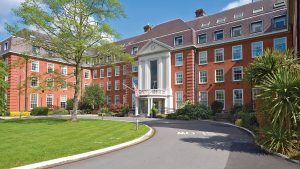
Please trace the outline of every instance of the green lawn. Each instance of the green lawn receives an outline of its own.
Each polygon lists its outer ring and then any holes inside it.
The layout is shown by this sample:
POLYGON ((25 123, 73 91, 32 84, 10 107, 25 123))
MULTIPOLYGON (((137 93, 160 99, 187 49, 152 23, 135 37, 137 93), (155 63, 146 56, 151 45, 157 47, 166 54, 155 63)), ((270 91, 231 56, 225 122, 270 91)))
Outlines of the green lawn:
POLYGON ((66 120, 44 119, 42 120, 0 120, 0 168, 7 168, 29 164, 57 158, 95 150, 119 144, 139 137, 149 131, 149 128, 145 126, 140 126, 139 131, 135 131, 135 124, 131 123, 110 121, 90 120, 81 120, 77 122, 73 122, 66 120))

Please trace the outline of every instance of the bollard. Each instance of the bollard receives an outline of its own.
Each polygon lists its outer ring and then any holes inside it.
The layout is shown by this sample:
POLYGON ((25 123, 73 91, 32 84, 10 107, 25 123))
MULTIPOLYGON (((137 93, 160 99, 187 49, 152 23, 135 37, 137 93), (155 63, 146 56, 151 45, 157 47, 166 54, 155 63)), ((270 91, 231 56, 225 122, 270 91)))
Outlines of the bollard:
POLYGON ((102 115, 102 120, 104 120, 104 116, 102 112, 101 117, 102 115))
POLYGON ((139 122, 137 118, 136 120, 136 131, 140 130, 139 129, 139 122))

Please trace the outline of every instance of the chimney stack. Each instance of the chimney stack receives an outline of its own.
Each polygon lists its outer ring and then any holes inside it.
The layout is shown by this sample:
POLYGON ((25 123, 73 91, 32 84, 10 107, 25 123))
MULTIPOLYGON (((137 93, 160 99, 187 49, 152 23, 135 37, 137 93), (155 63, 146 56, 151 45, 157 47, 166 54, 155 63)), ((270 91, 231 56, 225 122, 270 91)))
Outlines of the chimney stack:
POLYGON ((197 18, 201 17, 205 15, 205 11, 203 9, 199 9, 195 11, 196 17, 197 18))
POLYGON ((146 33, 150 31, 151 31, 152 27, 148 24, 149 25, 144 26, 144 32, 146 33))

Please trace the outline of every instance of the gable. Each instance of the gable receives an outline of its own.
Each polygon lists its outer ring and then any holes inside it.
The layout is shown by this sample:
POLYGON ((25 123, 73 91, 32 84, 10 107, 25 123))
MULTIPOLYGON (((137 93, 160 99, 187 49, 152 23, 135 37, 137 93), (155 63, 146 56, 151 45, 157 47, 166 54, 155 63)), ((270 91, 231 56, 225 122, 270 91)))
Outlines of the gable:
POLYGON ((164 52, 169 51, 173 48, 163 43, 156 40, 152 40, 150 41, 144 46, 142 48, 137 54, 139 56, 147 55, 151 54, 164 52))

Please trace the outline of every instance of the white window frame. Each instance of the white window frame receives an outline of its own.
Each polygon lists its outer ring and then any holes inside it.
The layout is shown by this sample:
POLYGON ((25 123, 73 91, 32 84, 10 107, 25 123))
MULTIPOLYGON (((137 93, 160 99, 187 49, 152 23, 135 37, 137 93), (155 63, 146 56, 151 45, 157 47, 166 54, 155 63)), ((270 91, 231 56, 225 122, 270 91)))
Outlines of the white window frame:
POLYGON ((120 90, 120 81, 119 80, 115 80, 115 87, 114 85, 115 89, 116 90, 120 90))
POLYGON ((243 60, 243 45, 235 45, 237 46, 232 46, 232 60, 234 61, 243 60), (236 59, 234 57, 234 48, 238 48, 236 47, 240 47, 240 58, 236 59))
POLYGON ((139 48, 135 46, 135 47, 132 48, 131 54, 134 56, 136 56, 139 50, 139 48))
POLYGON ((107 81, 107 91, 111 91, 112 85, 111 81, 107 81), (110 86, 110 90, 109 88, 110 86))
POLYGON ((217 98, 217 94, 218 92, 222 92, 224 96, 223 103, 223 110, 225 110, 226 104, 226 99, 225 90, 215 90, 215 101, 217 101, 222 102, 218 99, 217 98))
POLYGON ((49 106, 48 104, 48 100, 50 97, 51 101, 51 106, 53 106, 54 99, 54 95, 52 94, 47 94, 46 97, 46 106, 48 107, 49 106))
POLYGON ((115 76, 120 76, 120 66, 116 66, 114 70, 115 76))
POLYGON ((235 91, 241 91, 242 92, 242 96, 241 101, 243 106, 244 104, 244 94, 243 89, 233 89, 233 98, 232 96, 233 100, 233 106, 237 104, 237 102, 236 104, 237 99, 235 99, 235 91))
POLYGON ((48 63, 47 66, 47 73, 54 73, 54 72, 55 68, 54 70, 55 67, 53 63, 48 63), (52 70, 52 72, 49 72, 49 68, 53 69, 52 70))
POLYGON ((243 70, 243 66, 235 66, 237 67, 232 67, 232 81, 234 82, 238 82, 242 81, 243 77, 243 72, 244 74, 243 70), (241 69, 241 79, 240 80, 236 80, 234 75, 235 75, 234 69, 235 70, 236 69, 241 69))
POLYGON ((225 75, 224 68, 218 68, 220 69, 215 69, 215 83, 224 83, 225 81, 225 75), (217 81, 217 70, 223 70, 223 81, 217 81))
POLYGON ((111 68, 107 68, 107 77, 112 77, 112 68, 110 67, 111 68))
POLYGON ((100 69, 100 78, 104 78, 105 77, 105 73, 104 69, 100 69))
MULTIPOLYGON (((61 95, 60 98, 60 108, 62 108, 61 104, 62 106, 62 103, 65 103, 65 105, 66 106, 67 106, 67 102, 68 98, 67 95, 61 95), (64 100, 66 101, 63 101, 64 100)), ((65 107, 63 107, 65 108, 67 107, 65 107)))
POLYGON ((66 76, 67 76, 68 72, 67 66, 61 66, 61 75, 66 76))
POLYGON ((184 42, 183 36, 182 35, 174 37, 174 44, 175 48, 177 46, 182 46, 184 42), (176 38, 180 38, 180 36, 182 40, 182 44, 177 45, 176 42, 176 38))
POLYGON ((264 51, 264 45, 263 41, 259 41, 255 42, 252 42, 251 45, 251 54, 252 58, 256 58, 262 55, 264 51), (255 44, 259 44, 260 42, 262 50, 261 53, 262 54, 258 56, 254 56, 254 46, 255 44))
POLYGON ((180 85, 183 84, 184 81, 183 76, 183 72, 175 72, 175 83, 176 85, 180 85), (180 74, 181 74, 182 78, 182 82, 180 83, 178 83, 178 82, 177 79, 178 81, 177 77, 178 79, 177 75, 180 74))
POLYGON ((214 31, 214 41, 219 41, 224 39, 225 37, 224 30, 222 29, 220 30, 214 31), (223 34, 223 38, 221 39, 217 39, 216 33, 217 34, 219 32, 221 32, 221 30, 223 34))
POLYGON ((122 71, 123 75, 127 75, 127 65, 123 65, 122 67, 123 71, 122 69, 123 73, 122 71))
POLYGON ((276 29, 281 29, 287 26, 287 16, 285 13, 284 15, 274 16, 273 18, 272 25, 273 23, 273 28, 276 29), (285 23, 284 27, 280 28, 282 27, 277 28, 279 27, 275 27, 275 20, 279 18, 283 18, 281 17, 285 17, 284 23, 285 23))
POLYGON ((258 21, 251 22, 250 25, 250 32, 251 34, 260 33, 264 31, 264 22, 262 20, 258 20, 258 21), (258 23, 261 22, 261 31, 253 32, 252 29, 252 25, 256 23, 258 23))
POLYGON ((243 34, 242 27, 240 24, 239 26, 235 26, 231 28, 231 37, 238 37, 242 35, 243 34), (232 31, 236 28, 240 28, 241 33, 239 34, 241 35, 233 36, 234 35, 233 32, 235 31, 232 31))
POLYGON ((207 34, 205 33, 201 34, 199 34, 198 37, 198 44, 206 44, 208 39, 207 36, 207 34), (200 36, 202 36, 205 35, 206 41, 205 39, 205 43, 200 43, 200 36))
POLYGON ((30 84, 32 88, 35 88, 39 86, 39 78, 37 77, 31 77, 31 79, 30 84), (36 84, 38 85, 34 86, 32 84, 32 79, 35 78, 36 80, 36 84))
POLYGON ((68 85, 67 80, 62 80, 61 89, 63 90, 67 90, 68 89, 68 85), (63 83, 65 83, 66 84, 64 88, 63 83))
POLYGON ((54 79, 52 78, 48 78, 46 82, 46 84, 47 88, 48 88, 52 89, 54 86, 54 79), (52 87, 49 87, 48 84, 48 82, 49 84, 51 80, 52 84, 52 87))
POLYGON ((178 102, 182 101, 180 102, 182 102, 180 106, 182 106, 184 104, 184 100, 183 91, 176 91, 175 94, 176 100, 175 101, 176 105, 176 109, 182 108, 178 106, 178 102), (178 95, 179 93, 181 96, 181 100, 179 100, 178 95))
POLYGON ((121 102, 120 97, 119 95, 115 95, 114 98, 114 103, 117 104, 117 97, 119 100, 118 104, 122 103, 121 102))
POLYGON ((176 53, 175 56, 175 65, 176 67, 183 66, 183 53, 176 53), (179 64, 177 61, 177 57, 181 57, 181 61, 179 64))
POLYGON ((208 52, 206 51, 200 51, 199 54, 199 65, 207 65, 208 63, 208 52), (201 63, 201 58, 205 58, 205 63, 201 63))
POLYGON ((84 73, 84 78, 86 79, 90 79, 91 71, 89 70, 85 70, 84 73), (87 76, 86 77, 86 75, 87 75, 87 76))
POLYGON ((277 51, 279 50, 275 48, 276 46, 276 41, 282 39, 284 39, 285 43, 285 50, 287 50, 287 37, 282 37, 278 38, 274 38, 273 41, 273 49, 277 51))
POLYGON ((199 84, 207 84, 208 82, 208 71, 206 70, 202 70, 200 71, 199 72, 199 84), (206 77, 205 75, 206 81, 204 82, 200 80, 205 77, 200 76, 202 75, 200 74, 205 72, 206 73, 206 77))
POLYGON ((32 61, 31 63, 31 71, 34 72, 39 72, 39 61, 32 61), (33 64, 36 64, 36 68, 37 70, 32 69, 33 68, 33 64))
POLYGON ((39 101, 38 97, 39 98, 37 93, 33 93, 31 94, 30 95, 30 109, 32 110, 34 108, 38 107, 39 103, 38 105, 38 99, 39 101), (33 105, 32 100, 32 95, 36 95, 36 104, 35 102, 36 106, 36 107, 31 106, 33 105))
POLYGON ((224 54, 225 56, 225 52, 224 48, 217 48, 219 49, 215 49, 214 52, 214 63, 220 63, 224 62, 224 57, 225 57, 224 54), (217 61, 216 57, 217 59, 217 52, 218 50, 222 51, 223 55, 222 53, 223 56, 222 57, 223 59, 221 61, 217 61))
POLYGON ((94 70, 93 71, 93 79, 97 79, 98 77, 98 70, 96 69, 94 70))
POLYGON ((208 106, 208 101, 209 103, 208 96, 209 98, 208 93, 208 91, 199 91, 199 104, 201 104, 201 102, 206 102, 206 103, 202 105, 208 106), (206 96, 206 100, 202 100, 202 96, 201 98, 202 94, 204 94, 204 92, 206 96))

